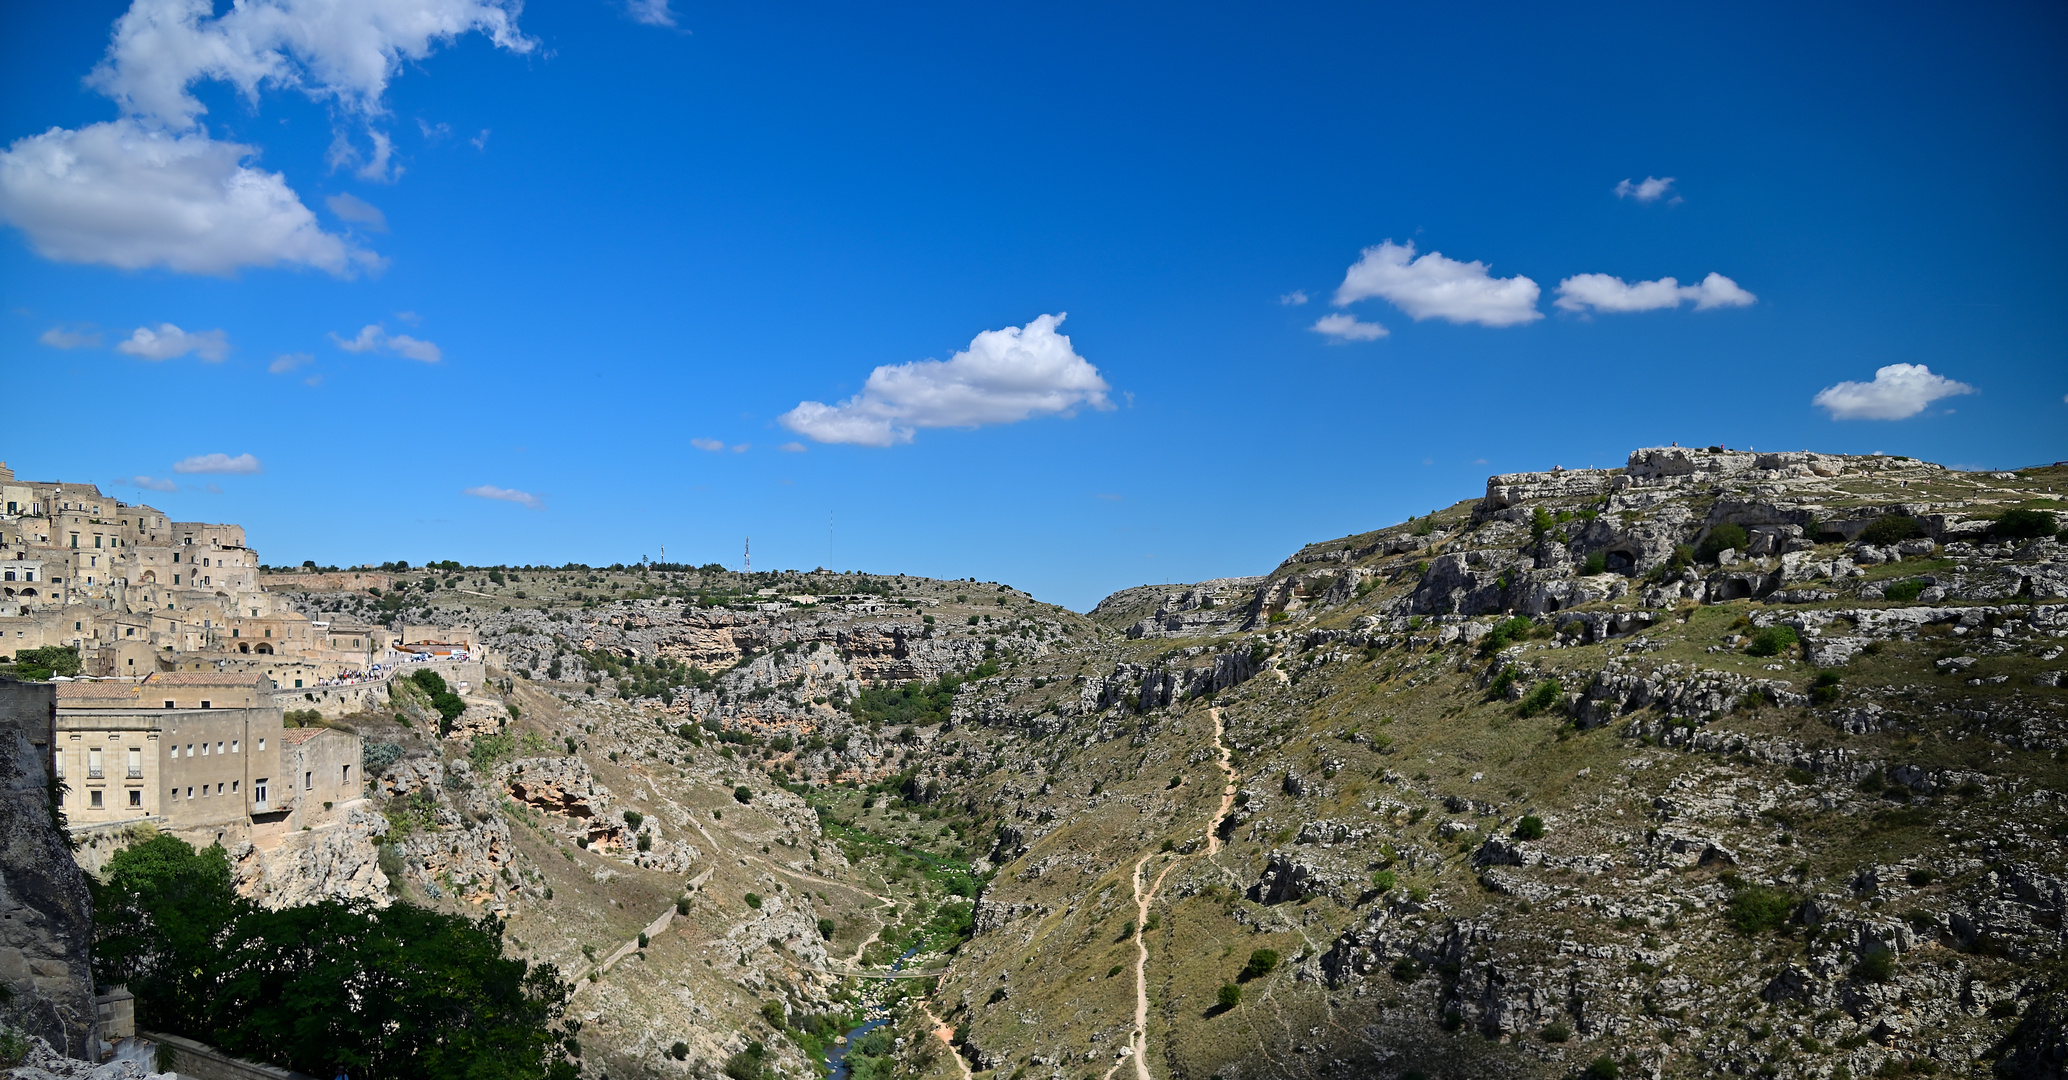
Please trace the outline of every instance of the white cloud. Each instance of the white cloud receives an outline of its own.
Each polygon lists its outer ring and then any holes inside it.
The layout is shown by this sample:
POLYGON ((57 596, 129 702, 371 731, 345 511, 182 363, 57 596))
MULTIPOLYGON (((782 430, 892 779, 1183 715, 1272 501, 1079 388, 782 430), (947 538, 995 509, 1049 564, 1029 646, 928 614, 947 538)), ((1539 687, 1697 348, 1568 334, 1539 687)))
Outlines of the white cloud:
POLYGON ((379 324, 367 324, 354 338, 346 339, 333 332, 328 335, 337 346, 347 352, 362 353, 383 349, 414 360, 429 363, 439 362, 442 358, 442 350, 434 343, 404 335, 390 335, 379 324))
POLYGON ((365 225, 371 231, 386 233, 388 228, 384 213, 377 207, 349 193, 344 193, 328 197, 325 202, 333 214, 341 220, 365 225))
POLYGON ((794 453, 800 453, 807 452, 807 448, 804 444, 794 441, 781 444, 777 449, 783 452, 794 453))
POLYGON ((697 449, 709 452, 716 452, 725 449, 725 443, 721 440, 702 437, 696 437, 689 440, 690 444, 697 449))
POLYGON ((174 136, 125 119, 68 130, 57 128, 18 140, 0 154, 0 219, 22 230, 40 255, 57 261, 106 264, 129 270, 161 265, 180 272, 225 275, 243 266, 307 265, 344 277, 381 268, 379 257, 319 228, 315 217, 280 175, 243 165, 253 147, 214 140, 201 133, 174 136))
POLYGON ((1414 243, 1398 244, 1390 240, 1363 250, 1360 260, 1350 267, 1333 300, 1338 307, 1371 297, 1382 297, 1417 320, 1441 318, 1454 323, 1476 323, 1494 328, 1526 323, 1543 317, 1535 308, 1540 289, 1529 277, 1493 278, 1484 263, 1452 260, 1433 251, 1416 258, 1414 243))
MULTIPOLYGON (((0 156, 0 219, 21 229, 44 258, 134 269, 159 265, 187 273, 227 274, 243 266, 307 265, 342 276, 380 268, 378 257, 323 229, 281 175, 246 167, 252 147, 211 139, 198 123, 207 110, 189 90, 200 79, 231 83, 254 107, 261 87, 294 87, 366 125, 367 152, 359 175, 387 181, 398 175, 388 134, 374 128, 387 85, 403 63, 424 61, 438 46, 477 30, 513 52, 528 53, 537 46, 515 26, 519 0, 239 0, 216 18, 211 0, 135 0, 117 22, 107 54, 86 81, 118 103, 124 117, 71 130, 57 128, 18 140, 0 156)), ((335 164, 361 164, 362 155, 341 132, 335 164)))
POLYGON ((161 361, 195 353, 204 361, 219 362, 227 357, 229 345, 225 331, 219 329, 194 333, 189 333, 171 323, 162 323, 155 329, 140 327, 133 332, 130 338, 117 344, 116 349, 125 354, 153 361, 161 361))
POLYGON ((1563 310, 1626 313, 1676 307, 1692 301, 1697 310, 1750 305, 1756 302, 1756 296, 1722 275, 1712 272, 1696 285, 1681 286, 1674 277, 1628 283, 1608 274, 1591 273, 1576 275, 1559 282, 1555 305, 1563 310))
POLYGON ((313 362, 313 355, 308 353, 284 353, 276 356, 274 360, 268 365, 268 372, 275 374, 286 373, 307 365, 313 362))
POLYGON ((677 25, 675 15, 670 9, 670 0, 627 0, 627 11, 632 19, 643 24, 673 28, 677 25))
POLYGON ((734 445, 729 448, 733 453, 744 453, 751 449, 751 443, 743 443, 734 445))
POLYGON ((174 464, 173 471, 183 474, 215 474, 248 475, 260 473, 263 468, 258 458, 248 452, 234 457, 219 452, 189 457, 174 464))
POLYGON ((162 492, 170 492, 178 490, 178 485, 176 481, 166 478, 156 478, 146 475, 138 475, 117 481, 117 483, 141 489, 162 492))
POLYGON ((53 326, 42 333, 38 339, 41 343, 56 348, 67 350, 82 347, 99 347, 103 341, 103 336, 98 329, 84 326, 72 328, 53 326))
POLYGON ((487 143, 491 134, 491 129, 484 128, 477 136, 468 141, 479 151, 484 151, 487 143))
POLYGON ((216 18, 210 0, 136 0, 117 22, 107 55, 87 81, 119 103, 127 114, 150 117, 170 126, 191 127, 207 110, 187 89, 192 82, 205 79, 227 81, 253 102, 261 86, 291 87, 365 117, 382 115, 385 89, 401 64, 426 60, 437 47, 472 31, 487 34, 499 47, 526 54, 537 46, 517 29, 518 0, 241 0, 216 18))
POLYGON ((543 510, 543 500, 539 496, 519 490, 502 488, 491 485, 481 485, 465 489, 463 493, 469 496, 491 500, 511 502, 535 510, 543 510))
MULTIPOLYGON (((1637 202, 1646 203, 1655 201, 1668 193, 1675 181, 1674 177, 1657 178, 1648 176, 1643 182, 1634 182, 1627 178, 1617 184, 1613 192, 1620 198, 1634 198, 1637 202)), ((1674 201, 1679 201, 1677 196, 1674 201)))
POLYGON ((1343 313, 1334 313, 1321 318, 1310 329, 1340 341, 1364 341, 1375 340, 1388 336, 1389 332, 1382 324, 1361 321, 1351 315, 1343 313))
POLYGON ((1286 306, 1298 306, 1308 304, 1310 297, 1302 290, 1295 290, 1279 296, 1279 304, 1286 306))
POLYGON ((1916 415, 1934 401, 1947 397, 1976 393, 1972 386, 1932 373, 1926 365, 1898 363, 1878 368, 1872 382, 1845 381, 1824 389, 1813 398, 1813 404, 1827 410, 1833 419, 1899 420, 1916 415))
POLYGON ((785 427, 819 442, 883 446, 911 441, 917 428, 965 427, 1017 422, 1036 415, 1071 414, 1080 404, 1103 410, 1114 408, 1106 396, 1109 388, 1094 366, 1075 353, 1068 337, 1055 332, 1066 314, 1042 315, 1026 325, 978 333, 967 350, 955 353, 948 361, 929 360, 876 367, 860 393, 834 406, 807 400, 778 418, 785 427))

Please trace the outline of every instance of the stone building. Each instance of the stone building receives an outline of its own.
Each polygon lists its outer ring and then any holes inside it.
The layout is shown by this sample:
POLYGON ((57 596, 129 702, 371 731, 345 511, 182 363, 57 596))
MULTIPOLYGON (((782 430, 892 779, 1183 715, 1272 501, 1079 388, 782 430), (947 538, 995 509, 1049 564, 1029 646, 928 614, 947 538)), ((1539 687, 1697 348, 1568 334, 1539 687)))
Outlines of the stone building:
POLYGON ((95 680, 56 684, 58 706, 53 766, 68 788, 62 806, 75 830, 142 821, 176 832, 258 824, 281 820, 294 808, 294 794, 282 771, 283 726, 281 710, 272 704, 272 684, 262 676, 155 674, 143 680, 95 680))

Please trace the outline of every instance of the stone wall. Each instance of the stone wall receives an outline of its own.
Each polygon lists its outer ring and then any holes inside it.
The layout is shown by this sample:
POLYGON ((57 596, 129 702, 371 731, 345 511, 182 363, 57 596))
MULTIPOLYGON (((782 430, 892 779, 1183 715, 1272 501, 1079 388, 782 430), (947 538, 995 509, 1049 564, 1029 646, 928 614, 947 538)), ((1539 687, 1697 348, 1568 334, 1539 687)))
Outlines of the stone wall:
POLYGON ((359 591, 372 587, 387 591, 393 588, 395 575, 387 572, 364 572, 342 571, 327 573, 268 573, 259 577, 259 584, 266 592, 322 592, 359 591))
POLYGON ((86 1058, 95 1050, 96 1012, 89 960, 92 927, 91 900, 84 879, 51 812, 49 773, 55 729, 56 698, 53 684, 0 681, 0 982, 12 993, 0 1009, 0 1020, 42 1038, 69 1056, 86 1058))

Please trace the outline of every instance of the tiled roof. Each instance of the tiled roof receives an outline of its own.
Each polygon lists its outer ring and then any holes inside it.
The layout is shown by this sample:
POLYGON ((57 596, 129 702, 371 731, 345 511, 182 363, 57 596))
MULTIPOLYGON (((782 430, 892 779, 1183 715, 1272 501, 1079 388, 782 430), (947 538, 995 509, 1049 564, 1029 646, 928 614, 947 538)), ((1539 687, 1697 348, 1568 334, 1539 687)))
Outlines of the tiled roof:
POLYGON ((270 681, 261 675, 253 673, 160 673, 151 674, 146 681, 153 686, 235 686, 244 687, 270 681))

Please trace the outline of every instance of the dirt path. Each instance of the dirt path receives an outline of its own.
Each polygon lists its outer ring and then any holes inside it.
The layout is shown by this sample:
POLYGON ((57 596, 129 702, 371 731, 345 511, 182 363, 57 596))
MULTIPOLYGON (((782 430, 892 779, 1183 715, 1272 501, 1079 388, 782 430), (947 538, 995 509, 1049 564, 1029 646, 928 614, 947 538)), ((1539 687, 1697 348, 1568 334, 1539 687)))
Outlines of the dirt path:
MULTIPOLYGON (((1143 888, 1143 869, 1160 852, 1151 852, 1142 856, 1133 867, 1132 884, 1137 910, 1133 940, 1137 950, 1135 965, 1136 1002, 1134 1024, 1129 1036, 1128 1046, 1132 1053, 1114 1064, 1103 1077, 1108 1080, 1131 1058, 1134 1064, 1137 1080, 1152 1080, 1147 1057, 1147 1031, 1149 1004, 1146 975, 1148 952, 1144 935, 1150 909, 1167 876, 1183 858, 1175 856, 1164 866, 1146 892, 1143 888)), ((1208 708, 1214 725, 1213 738, 1217 764, 1225 778, 1219 807, 1206 826, 1206 856, 1211 857, 1220 850, 1219 826, 1231 810, 1236 792, 1236 774, 1223 741, 1223 722, 1218 709, 1208 708)))
POLYGON ((955 1062, 963 1080, 972 1080, 972 1074, 966 1061, 954 1044, 954 1029, 934 1013, 928 1004, 922 1001, 919 1006, 934 1036, 940 1040, 950 1056, 955 1062))

